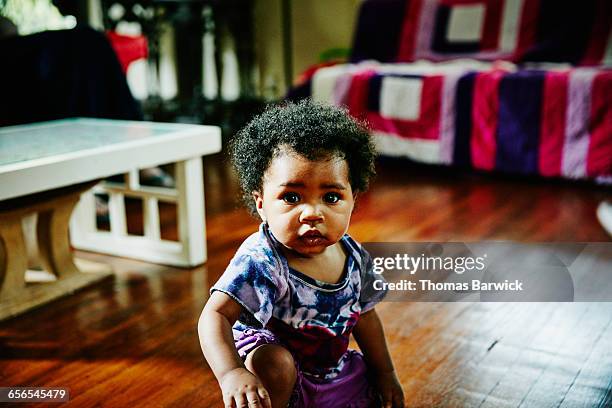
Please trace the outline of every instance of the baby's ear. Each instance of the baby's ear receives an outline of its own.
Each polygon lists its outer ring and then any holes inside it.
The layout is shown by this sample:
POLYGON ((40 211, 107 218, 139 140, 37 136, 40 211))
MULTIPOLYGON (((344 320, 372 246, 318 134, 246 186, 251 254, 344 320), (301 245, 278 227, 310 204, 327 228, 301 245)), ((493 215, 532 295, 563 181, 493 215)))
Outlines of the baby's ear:
POLYGON ((255 202, 255 207, 261 219, 265 222, 266 220, 265 214, 263 208, 263 194, 258 191, 252 191, 252 196, 255 202))

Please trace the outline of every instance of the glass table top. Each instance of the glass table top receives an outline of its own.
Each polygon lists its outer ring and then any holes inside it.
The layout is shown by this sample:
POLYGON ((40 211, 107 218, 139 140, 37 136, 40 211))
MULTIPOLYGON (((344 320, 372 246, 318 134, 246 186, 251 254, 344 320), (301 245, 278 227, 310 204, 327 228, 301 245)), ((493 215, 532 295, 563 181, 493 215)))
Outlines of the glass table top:
POLYGON ((101 119, 77 118, 26 125, 15 126, 0 128, 0 166, 64 154, 103 147, 111 145, 147 139, 155 139, 190 130, 197 130, 198 125, 107 120, 101 119))

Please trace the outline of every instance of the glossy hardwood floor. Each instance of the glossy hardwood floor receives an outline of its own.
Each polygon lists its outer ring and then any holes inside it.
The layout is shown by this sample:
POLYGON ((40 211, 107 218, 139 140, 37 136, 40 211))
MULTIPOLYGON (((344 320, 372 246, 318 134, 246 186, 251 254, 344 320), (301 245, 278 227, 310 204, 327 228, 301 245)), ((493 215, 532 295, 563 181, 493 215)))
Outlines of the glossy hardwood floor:
MULTIPOLYGON (((257 222, 238 206, 236 181, 220 156, 205 159, 206 198, 209 260, 204 266, 187 270, 81 252, 77 256, 113 264, 117 273, 115 280, 95 286, 0 324, 0 386, 65 386, 71 391, 70 407, 222 407, 218 386, 201 354, 195 327, 210 286, 220 275, 242 240, 257 228, 257 222)), ((612 303, 383 303, 377 308, 384 323, 390 348, 410 407, 612 407, 612 303)), ((537 181, 410 166, 398 161, 385 161, 378 166, 379 176, 368 193, 362 196, 349 233, 361 241, 449 241, 474 240, 557 241, 606 241, 610 239, 596 222, 595 207, 601 199, 612 197, 609 189, 561 182, 537 181)), ((166 238, 177 237, 172 217, 173 208, 163 208, 162 221, 166 238)), ((142 230, 138 207, 132 202, 130 230, 136 233, 142 230)))

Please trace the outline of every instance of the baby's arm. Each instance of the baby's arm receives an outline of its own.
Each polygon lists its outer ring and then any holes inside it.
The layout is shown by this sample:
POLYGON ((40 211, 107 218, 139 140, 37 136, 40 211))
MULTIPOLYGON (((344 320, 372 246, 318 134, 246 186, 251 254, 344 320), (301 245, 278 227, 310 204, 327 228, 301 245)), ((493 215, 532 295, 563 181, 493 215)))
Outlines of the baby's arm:
POLYGON ((376 311, 373 309, 360 316, 357 324, 353 330, 353 334, 364 356, 369 368, 373 371, 383 402, 383 408, 404 408, 404 397, 402 389, 396 375, 386 342, 382 325, 376 311))
POLYGON ((218 381, 222 390, 225 407, 258 407, 271 408, 271 402, 267 392, 257 377, 247 370, 236 350, 232 334, 232 326, 241 314, 241 306, 227 295, 215 290, 206 304, 198 322, 198 330, 201 348, 207 361, 218 381))

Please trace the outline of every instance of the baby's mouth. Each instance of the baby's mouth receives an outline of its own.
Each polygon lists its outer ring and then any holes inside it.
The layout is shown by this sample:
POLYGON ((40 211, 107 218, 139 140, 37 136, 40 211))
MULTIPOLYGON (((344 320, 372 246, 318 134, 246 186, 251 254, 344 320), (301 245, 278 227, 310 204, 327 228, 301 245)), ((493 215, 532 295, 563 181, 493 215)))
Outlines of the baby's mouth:
POLYGON ((326 238, 319 231, 315 229, 307 231, 300 236, 300 240, 301 240, 305 243, 310 246, 310 245, 314 246, 319 245, 325 242, 326 238))

